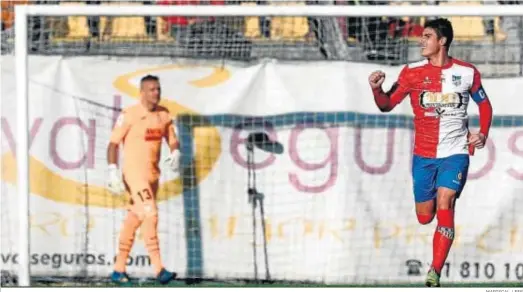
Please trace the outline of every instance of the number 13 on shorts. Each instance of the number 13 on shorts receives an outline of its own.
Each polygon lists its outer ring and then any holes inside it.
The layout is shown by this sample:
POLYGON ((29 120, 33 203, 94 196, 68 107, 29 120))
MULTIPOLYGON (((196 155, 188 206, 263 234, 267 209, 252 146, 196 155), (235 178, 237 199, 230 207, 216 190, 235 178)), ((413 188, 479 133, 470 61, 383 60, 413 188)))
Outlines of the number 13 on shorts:
POLYGON ((131 199, 130 209, 135 213, 140 216, 144 216, 156 210, 156 199, 155 201, 157 187, 157 183, 150 184, 147 182, 126 182, 131 199))

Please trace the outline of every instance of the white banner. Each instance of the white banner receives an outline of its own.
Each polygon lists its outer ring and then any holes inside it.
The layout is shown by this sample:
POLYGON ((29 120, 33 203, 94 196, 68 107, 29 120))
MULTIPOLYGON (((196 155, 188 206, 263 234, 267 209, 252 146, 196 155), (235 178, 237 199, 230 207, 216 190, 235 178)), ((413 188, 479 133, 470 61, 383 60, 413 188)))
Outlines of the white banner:
MULTIPOLYGON (((394 122, 394 115, 413 115, 407 100, 390 114, 382 114, 376 109, 367 81, 368 73, 379 68, 388 74, 385 87, 390 86, 401 68, 351 63, 307 63, 299 64, 270 62, 248 67, 201 62, 194 64, 164 59, 131 59, 31 57, 29 94, 31 138, 31 257, 33 274, 70 275, 86 270, 93 275, 104 276, 111 272, 120 226, 125 215, 125 198, 114 199, 103 187, 106 173, 106 149, 111 127, 116 117, 114 109, 136 103, 139 96, 138 81, 145 74, 159 75, 162 83, 163 103, 174 113, 269 115, 293 112, 347 111, 383 115, 394 122)), ((410 168, 412 132, 406 129, 335 127, 325 125, 317 128, 286 127, 270 133, 284 145, 284 153, 275 156, 256 151, 257 187, 265 196, 269 267, 273 279, 359 283, 418 282, 423 280, 432 256, 432 237, 436 222, 421 227, 415 217, 410 168)), ((514 79, 484 80, 484 86, 492 101, 495 116, 517 116, 492 129, 487 147, 472 158, 468 182, 457 205, 456 236, 448 261, 443 270, 443 281, 514 282, 523 280, 523 154, 523 128, 509 126, 522 118, 523 100, 516 91, 523 87, 523 78, 514 79)), ((252 211, 247 196, 247 176, 244 131, 218 127, 197 130, 195 142, 198 171, 204 272, 207 277, 253 278, 252 211)), ((13 154, 16 148, 16 117, 14 59, 7 57, 2 60, 2 160, 1 269, 12 269, 17 261, 17 221, 16 170, 13 154)), ((179 178, 164 169, 159 197, 161 250, 165 266, 184 275, 187 263, 183 204, 179 178)), ((131 276, 152 276, 153 271, 139 231, 128 269, 131 276)), ((261 278, 265 272, 260 221, 257 216, 257 263, 261 278)), ((477 106, 471 105, 468 113, 477 115, 477 106)))

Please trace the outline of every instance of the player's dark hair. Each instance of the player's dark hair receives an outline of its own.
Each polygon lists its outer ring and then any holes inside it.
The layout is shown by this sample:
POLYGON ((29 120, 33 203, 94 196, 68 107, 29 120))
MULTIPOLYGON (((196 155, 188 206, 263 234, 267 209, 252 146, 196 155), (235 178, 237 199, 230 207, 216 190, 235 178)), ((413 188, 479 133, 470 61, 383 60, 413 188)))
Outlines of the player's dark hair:
POLYGON ((454 35, 453 30, 452 24, 451 23, 448 19, 442 18, 436 18, 425 23, 425 28, 429 28, 433 29, 436 33, 438 38, 445 37, 446 41, 444 45, 448 51, 453 40, 454 35))
POLYGON ((154 75, 147 75, 143 77, 142 77, 140 82, 141 86, 144 82, 151 81, 155 81, 159 82, 159 77, 154 75))

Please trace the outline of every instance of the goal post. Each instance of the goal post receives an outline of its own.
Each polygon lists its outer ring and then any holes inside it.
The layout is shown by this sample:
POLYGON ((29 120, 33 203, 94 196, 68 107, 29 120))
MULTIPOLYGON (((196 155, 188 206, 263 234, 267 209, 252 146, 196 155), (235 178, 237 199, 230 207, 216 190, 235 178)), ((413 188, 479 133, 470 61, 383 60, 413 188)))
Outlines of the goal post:
MULTIPOLYGON (((283 7, 265 6, 202 6, 127 6, 123 7, 113 6, 37 5, 17 5, 15 9, 15 59, 16 69, 17 139, 16 150, 18 217, 19 230, 18 237, 18 279, 20 287, 31 285, 30 252, 30 199, 30 174, 29 155, 30 135, 28 77, 28 55, 28 20, 30 16, 169 16, 173 15, 184 16, 301 16, 330 17, 336 16, 351 17, 389 16, 393 17, 418 16, 510 16, 523 17, 523 5, 455 6, 337 6, 333 5, 313 6, 287 6, 283 7)), ((201 247, 192 250, 189 246, 200 243, 196 233, 186 234, 188 275, 196 278, 201 277, 203 263, 197 260, 202 256, 193 254, 201 251, 201 247)), ((198 200, 191 185, 184 185, 185 228, 193 231, 195 222, 199 223, 199 212, 187 213, 189 209, 198 210, 198 200)), ((311 112, 312 122, 321 124, 334 122, 351 123, 345 114, 341 120, 330 121, 336 114, 323 114, 315 115, 311 112)), ((184 116, 178 126, 183 133, 190 135, 187 124, 195 123, 189 127, 205 126, 205 122, 192 123, 190 117, 184 116)), ((234 123, 224 122, 224 116, 209 116, 211 124, 231 128, 234 123)), ((189 167, 192 151, 185 143, 184 165, 189 167)), ((278 123, 286 119, 296 119, 296 116, 269 117, 270 121, 278 123)), ((307 120, 308 115, 297 117, 307 120)), ((293 122, 281 126, 297 125, 293 122)), ((246 118, 237 118, 237 122, 246 118)), ((521 126, 514 122, 512 126, 521 126)))
POLYGON ((171 15, 188 16, 323 16, 327 17, 332 16, 362 17, 371 16, 394 16, 398 17, 411 16, 510 16, 521 16, 521 9, 520 5, 494 5, 472 6, 464 5, 442 6, 433 5, 415 6, 380 6, 368 5, 346 6, 329 5, 315 6, 283 6, 279 7, 269 6, 243 6, 237 5, 215 6, 200 6, 188 5, 163 7, 159 6, 148 6, 144 7, 130 6, 117 7, 83 6, 70 5, 66 6, 56 5, 28 5, 20 7, 19 13, 27 15, 42 15, 65 16, 79 15, 86 16, 167 16, 171 15))
POLYGON ((29 201, 30 196, 29 171, 29 132, 28 77, 28 37, 27 24, 29 15, 26 7, 22 6, 15 6, 15 30, 17 34, 15 39, 16 53, 15 61, 16 65, 16 80, 17 94, 16 98, 17 108, 17 152, 16 156, 17 166, 17 184, 19 215, 19 257, 18 274, 20 286, 30 286, 30 212, 29 201))

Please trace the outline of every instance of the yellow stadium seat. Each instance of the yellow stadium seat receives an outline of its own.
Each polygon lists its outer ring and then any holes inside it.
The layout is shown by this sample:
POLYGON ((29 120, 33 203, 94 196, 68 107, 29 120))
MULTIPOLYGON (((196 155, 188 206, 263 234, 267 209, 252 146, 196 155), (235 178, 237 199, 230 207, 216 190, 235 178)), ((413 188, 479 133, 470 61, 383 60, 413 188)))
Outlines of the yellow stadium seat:
POLYGON ((157 24, 156 25, 157 40, 160 41, 172 41, 174 40, 170 34, 170 29, 165 30, 166 24, 166 19, 165 21, 164 17, 156 17, 157 24))
POLYGON ((67 38, 85 38, 89 36, 89 31, 88 27, 87 18, 85 17, 76 16, 72 16, 68 18, 67 22, 68 28, 67 38))
MULTIPOLYGON (((144 41, 149 39, 146 32, 145 23, 144 17, 100 17, 100 31, 103 39, 111 39, 134 40, 144 41)), ((141 3, 135 2, 109 2, 102 5, 115 5, 119 6, 130 5, 142 5, 141 3)))
MULTIPOLYGON (((454 30, 454 39, 458 41, 467 41, 480 40, 486 37, 484 24, 482 17, 449 17, 448 19, 452 22, 454 30)), ((470 6, 479 5, 483 5, 483 3, 478 1, 454 1, 450 2, 440 2, 439 5, 444 6, 468 5, 470 6)), ((500 41, 505 40, 507 36, 502 30, 499 24, 499 17, 495 17, 495 40, 500 41)), ((391 5, 411 5, 409 2, 392 2, 391 5)), ((425 17, 419 17, 418 22, 422 27, 426 21, 425 17)), ((409 41, 419 41, 418 37, 409 38, 409 41)), ((402 20, 407 21, 412 19, 409 17, 403 17, 402 20)), ((423 6, 427 4, 424 3, 419 3, 423 6)))
MULTIPOLYGON (((245 22, 244 29, 244 36, 248 38, 260 38, 261 36, 261 28, 259 24, 259 17, 253 16, 247 16, 249 17, 245 17, 244 22, 245 22)), ((240 5, 245 6, 254 6, 257 4, 255 3, 243 3, 240 5)))
POLYGON ((507 34, 501 29, 500 24, 500 19, 499 17, 495 17, 494 29, 495 33, 495 41, 502 41, 506 40, 507 36, 507 34))
MULTIPOLYGON (((67 19, 67 33, 65 36, 66 40, 74 40, 80 38, 85 38, 89 37, 89 30, 88 26, 87 17, 83 16, 68 16, 67 19)), ((79 2, 77 3, 65 2, 61 2, 61 5, 84 5, 84 3, 79 2)))
MULTIPOLYGON (((477 40, 486 38, 484 22, 482 17, 449 17, 449 20, 452 22, 454 30, 454 35, 456 40, 477 40)), ((495 41, 502 41, 506 39, 506 35, 500 27, 499 21, 500 21, 499 17, 494 17, 494 35, 495 41)), ((455 5, 468 5, 472 6, 477 5, 483 5, 482 2, 475 1, 465 2, 457 1, 459 2, 452 2, 440 3, 440 5, 450 6, 455 5)))
MULTIPOLYGON (((485 28, 483 24, 483 17, 460 17, 449 17, 448 19, 452 22, 454 31, 454 39, 459 41, 460 40, 477 40, 485 38, 485 28)), ((459 2, 443 2, 438 5, 445 6, 449 6, 464 5, 471 6, 482 5, 482 3, 477 1, 467 2, 457 1, 459 2)))
MULTIPOLYGON (((273 17, 271 20, 271 38, 277 40, 281 40, 304 41, 309 31, 309 27, 308 22, 306 17, 273 17)), ((305 5, 304 2, 274 2, 270 5, 305 5)))

